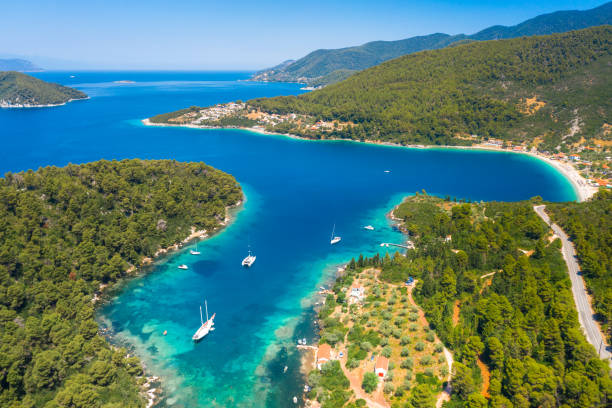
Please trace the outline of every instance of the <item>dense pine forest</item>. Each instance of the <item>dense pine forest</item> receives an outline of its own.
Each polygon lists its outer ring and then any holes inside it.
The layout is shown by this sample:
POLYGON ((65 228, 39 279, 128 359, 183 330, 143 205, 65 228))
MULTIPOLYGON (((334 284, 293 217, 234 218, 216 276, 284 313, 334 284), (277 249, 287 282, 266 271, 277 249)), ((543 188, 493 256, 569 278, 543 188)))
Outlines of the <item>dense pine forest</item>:
POLYGON ((128 357, 126 350, 113 348, 98 334, 92 299, 102 284, 110 284, 123 277, 131 266, 139 266, 144 257, 152 257, 158 249, 179 242, 189 235, 192 227, 214 231, 225 217, 226 207, 237 204, 242 198, 241 189, 233 177, 202 163, 180 163, 168 160, 160 161, 125 160, 121 161, 102 161, 81 165, 69 165, 63 168, 51 167, 19 173, 7 173, 0 184, 0 407, 136 407, 145 406, 138 387, 143 382, 141 365, 137 357, 128 357))
MULTIPOLYGON (((454 354, 452 399, 445 407, 606 407, 612 399, 612 382, 609 375, 607 362, 599 360, 593 347, 587 343, 579 326, 566 267, 560 252, 560 240, 551 241, 549 228, 537 216, 532 207, 539 199, 530 202, 508 203, 459 203, 418 194, 400 205, 394 212, 416 247, 404 256, 397 254, 393 257, 352 260, 344 277, 338 280, 343 283, 365 268, 381 268, 380 280, 389 283, 402 283, 410 277, 418 279, 415 295, 432 328, 454 354)), ((387 397, 394 407, 431 408, 434 395, 424 376, 399 387, 389 387, 387 397), (408 391, 412 394, 408 403, 397 404, 392 403, 408 391)), ((604 195, 594 202, 575 206, 603 208, 604 195)), ((609 225, 603 224, 601 229, 593 229, 600 237, 610 233, 609 225)), ((329 388, 330 392, 338 394, 346 391, 337 386, 329 388)), ((557 204, 572 208, 574 204, 557 204)))
POLYGON ((453 46, 468 41, 481 41, 514 38, 525 36, 553 34, 612 23, 612 3, 607 3, 593 9, 562 11, 541 15, 513 26, 494 25, 471 35, 460 34, 452 35, 438 33, 393 41, 374 41, 362 45, 337 49, 319 49, 295 61, 286 61, 280 65, 257 72, 253 76, 253 80, 297 82, 303 82, 313 86, 331 84, 347 78, 354 73, 400 56, 416 52, 453 46))
POLYGON ((471 144, 470 136, 497 137, 509 140, 534 142, 537 138, 544 148, 551 150, 560 144, 576 143, 582 137, 589 139, 604 133, 604 126, 612 115, 612 103, 609 97, 612 86, 612 26, 602 26, 562 34, 470 43, 439 50, 420 52, 395 59, 358 73, 344 81, 307 94, 256 99, 248 102, 250 107, 274 114, 296 113, 313 116, 315 120, 334 121, 344 124, 327 133, 282 123, 282 131, 312 138, 337 137, 361 140, 370 139, 408 144, 444 145, 455 144, 471 144), (579 127, 570 132, 573 122, 579 127))
POLYGON ((612 190, 601 190, 590 201, 583 203, 552 203, 547 206, 548 211, 552 216, 553 220, 562 227, 574 242, 579 258, 580 264, 588 289, 592 295, 592 304, 601 321, 609 343, 612 339, 612 273, 612 190))

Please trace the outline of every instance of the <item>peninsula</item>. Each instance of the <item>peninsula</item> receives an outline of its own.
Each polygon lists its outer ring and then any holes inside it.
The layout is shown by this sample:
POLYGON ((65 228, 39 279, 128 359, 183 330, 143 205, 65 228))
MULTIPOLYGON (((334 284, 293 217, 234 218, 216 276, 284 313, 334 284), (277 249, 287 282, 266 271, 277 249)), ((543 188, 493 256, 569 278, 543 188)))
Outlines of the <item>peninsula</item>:
MULTIPOLYGON (((320 339, 307 380, 306 397, 334 407, 439 407, 449 399, 452 406, 489 407, 525 406, 605 406, 609 400, 610 379, 606 361, 599 359, 595 349, 587 343, 581 331, 570 289, 570 278, 561 253, 562 242, 538 216, 532 206, 542 203, 539 197, 527 202, 507 203, 462 203, 417 193, 392 210, 391 217, 409 237, 410 247, 405 254, 352 258, 327 293, 319 313, 320 339)), ((596 256, 587 252, 588 245, 601 249, 596 242, 610 231, 605 219, 612 196, 603 190, 592 203, 549 203, 562 222, 581 223, 571 228, 576 232, 586 226, 591 234, 585 236, 578 232, 579 255, 589 276, 604 288, 595 289, 597 310, 610 316, 604 301, 611 282, 606 258, 609 248, 596 256), (582 222, 579 217, 588 214, 594 217, 592 221, 582 222)), ((606 337, 610 334, 607 317, 603 315, 606 337)))
POLYGON ((19 108, 59 106, 74 100, 85 99, 89 98, 86 94, 76 89, 53 83, 46 82, 25 74, 13 71, 0 72, 0 108, 19 108))
POLYGON ((3 391, 0 395, 1 406, 16 406, 24 400, 31 406, 78 407, 120 406, 125 407, 142 407, 151 396, 144 387, 148 385, 139 358, 129 355, 126 349, 111 347, 101 335, 94 317, 94 301, 103 288, 117 282, 167 248, 197 235, 194 231, 216 231, 224 225, 228 207, 236 205, 243 200, 241 188, 233 177, 202 163, 181 163, 171 160, 137 160, 107 161, 103 160, 87 164, 42 168, 36 171, 8 173, 0 181, 0 254, 0 334, 0 379, 3 391))

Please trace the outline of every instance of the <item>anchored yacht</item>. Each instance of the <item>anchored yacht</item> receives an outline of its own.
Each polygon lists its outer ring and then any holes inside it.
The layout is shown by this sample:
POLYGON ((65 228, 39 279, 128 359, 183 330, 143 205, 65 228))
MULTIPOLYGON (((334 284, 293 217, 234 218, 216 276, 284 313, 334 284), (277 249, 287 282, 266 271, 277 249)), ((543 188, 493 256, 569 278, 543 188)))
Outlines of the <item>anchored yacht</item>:
POLYGON ((214 319, 217 313, 214 313, 210 319, 208 318, 207 301, 205 300, 206 315, 207 319, 205 322, 203 321, 202 310, 200 305, 201 326, 192 337, 193 341, 198 341, 207 335, 210 331, 214 330, 214 319))

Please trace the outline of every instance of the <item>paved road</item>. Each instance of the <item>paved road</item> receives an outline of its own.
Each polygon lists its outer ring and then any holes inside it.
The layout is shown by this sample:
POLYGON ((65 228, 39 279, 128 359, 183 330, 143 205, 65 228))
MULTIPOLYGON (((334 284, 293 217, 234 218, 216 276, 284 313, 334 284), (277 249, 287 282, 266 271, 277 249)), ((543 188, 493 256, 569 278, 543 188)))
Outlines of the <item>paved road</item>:
POLYGON ((562 254, 567 265, 571 283, 573 296, 578 312, 580 325, 581 325, 589 343, 593 345, 601 358, 606 360, 612 369, 612 354, 607 350, 597 323, 594 318, 594 314, 591 307, 583 279, 579 274, 580 270, 575 250, 573 245, 563 230, 557 224, 552 224, 550 218, 544 211, 545 205, 533 206, 537 214, 551 227, 553 231, 562 241, 562 254))

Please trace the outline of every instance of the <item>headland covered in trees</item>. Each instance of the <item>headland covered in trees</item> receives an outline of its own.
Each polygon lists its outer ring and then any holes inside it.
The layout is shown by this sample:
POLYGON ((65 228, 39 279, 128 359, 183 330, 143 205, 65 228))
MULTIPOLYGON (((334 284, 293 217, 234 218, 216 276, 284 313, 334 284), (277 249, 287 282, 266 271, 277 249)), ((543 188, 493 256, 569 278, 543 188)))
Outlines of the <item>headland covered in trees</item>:
POLYGON ((21 108, 58 106, 63 105, 71 101, 89 98, 86 94, 76 89, 54 83, 50 83, 22 73, 14 71, 5 71, 0 73, 0 108, 21 108))
POLYGON ((111 347, 98 332, 98 326, 94 320, 94 297, 106 286, 116 282, 165 248, 181 242, 195 230, 217 231, 223 224, 228 207, 238 205, 243 199, 241 188, 233 177, 202 163, 182 163, 171 160, 135 160, 107 161, 103 160, 87 164, 40 168, 36 171, 6 174, 0 181, 0 401, 2 407, 33 406, 58 407, 141 407, 145 405, 143 386, 146 382, 140 361, 125 350, 111 347))
MULTIPOLYGON (((308 398, 328 407, 360 407, 364 406, 421 408, 439 406, 446 399, 446 407, 603 407, 610 404, 612 385, 607 364, 586 341, 578 322, 566 266, 560 251, 561 244, 532 208, 540 199, 514 203, 460 203, 416 193, 395 208, 391 215, 409 236, 412 249, 390 256, 352 259, 336 280, 319 313, 321 336, 319 347, 330 361, 316 360, 322 365, 310 371, 308 398), (440 340, 452 351, 452 393, 450 399, 443 392, 447 380, 449 359, 440 340)), ((569 223, 578 223, 575 217, 588 213, 593 216, 587 227, 595 238, 584 238, 584 227, 578 224, 572 229, 579 239, 577 246, 580 258, 592 263, 585 269, 609 289, 610 274, 605 274, 605 253, 591 254, 610 233, 609 225, 595 225, 610 212, 611 195, 603 190, 589 203, 555 203, 553 211, 569 223)))

